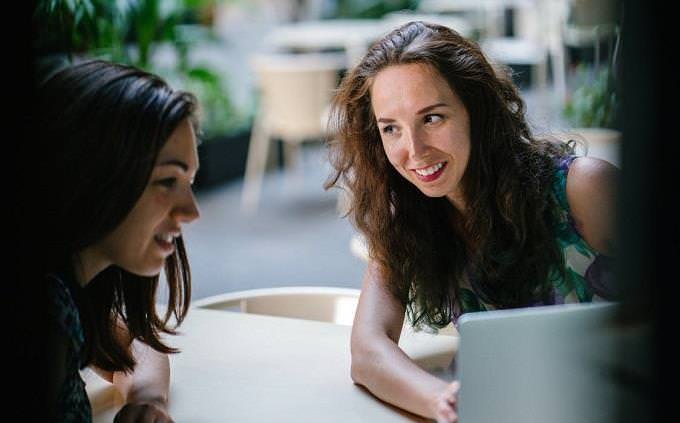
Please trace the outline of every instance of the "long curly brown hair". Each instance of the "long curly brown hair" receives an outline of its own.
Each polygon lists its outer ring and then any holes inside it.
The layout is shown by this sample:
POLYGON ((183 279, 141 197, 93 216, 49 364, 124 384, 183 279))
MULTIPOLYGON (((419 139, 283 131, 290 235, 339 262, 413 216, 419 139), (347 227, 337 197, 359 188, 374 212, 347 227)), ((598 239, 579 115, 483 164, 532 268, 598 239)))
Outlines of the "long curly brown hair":
POLYGON ((502 67, 493 68, 478 46, 449 28, 422 22, 411 22, 394 30, 373 45, 364 57, 344 78, 333 100, 329 123, 334 139, 330 144, 330 158, 335 170, 324 186, 347 189, 351 195, 349 214, 354 226, 366 236, 371 259, 379 265, 391 291, 406 308, 409 318, 414 325, 445 326, 462 308, 458 293, 466 277, 481 299, 500 308, 520 307, 550 298, 549 275, 554 271, 564 271, 564 262, 552 229, 556 203, 550 191, 556 158, 573 153, 573 145, 533 138, 525 117, 525 106, 508 72, 502 67), (388 66, 412 63, 425 64, 438 71, 462 100, 470 117, 471 154, 462 182, 467 208, 465 216, 445 198, 429 198, 395 170, 386 157, 371 105, 370 88, 376 75, 388 66))

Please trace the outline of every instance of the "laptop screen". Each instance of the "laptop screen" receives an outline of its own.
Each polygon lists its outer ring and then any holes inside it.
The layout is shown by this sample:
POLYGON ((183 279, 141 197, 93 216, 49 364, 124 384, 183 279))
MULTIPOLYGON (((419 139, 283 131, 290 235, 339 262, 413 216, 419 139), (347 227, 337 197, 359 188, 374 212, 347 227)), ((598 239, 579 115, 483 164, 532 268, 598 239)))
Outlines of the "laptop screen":
POLYGON ((455 376, 461 383, 459 398, 459 415, 461 423, 508 422, 538 423, 585 422, 603 422, 614 421, 616 401, 616 387, 613 381, 613 365, 616 360, 615 342, 616 332, 613 326, 616 303, 588 303, 536 307, 464 314, 459 321, 460 347, 455 366, 455 376))

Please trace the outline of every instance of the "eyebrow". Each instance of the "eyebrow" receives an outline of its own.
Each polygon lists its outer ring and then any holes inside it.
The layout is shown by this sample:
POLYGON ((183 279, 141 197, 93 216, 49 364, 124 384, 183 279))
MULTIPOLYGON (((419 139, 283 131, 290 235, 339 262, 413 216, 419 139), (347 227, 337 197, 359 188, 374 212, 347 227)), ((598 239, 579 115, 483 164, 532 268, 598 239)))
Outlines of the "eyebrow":
POLYGON ((185 172, 187 172, 189 168, 187 164, 185 162, 175 159, 169 159, 158 164, 158 166, 163 166, 174 165, 180 167, 185 172))
POLYGON ((422 114, 432 110, 433 109, 440 107, 447 107, 448 105, 444 103, 436 103, 436 104, 428 106, 418 111, 417 114, 422 114))
MULTIPOLYGON (((431 105, 423 108, 417 111, 416 114, 423 114, 428 112, 436 108, 441 107, 445 107, 449 106, 445 103, 438 103, 431 105)), ((380 118, 379 117, 378 122, 389 123, 393 122, 396 120, 389 118, 380 118)))

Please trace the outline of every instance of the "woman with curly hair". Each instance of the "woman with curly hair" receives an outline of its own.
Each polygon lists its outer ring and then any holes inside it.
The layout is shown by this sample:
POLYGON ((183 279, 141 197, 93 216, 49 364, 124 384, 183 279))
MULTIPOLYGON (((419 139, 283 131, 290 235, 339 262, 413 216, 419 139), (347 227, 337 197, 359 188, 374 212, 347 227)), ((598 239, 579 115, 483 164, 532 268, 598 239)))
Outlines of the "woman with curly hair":
POLYGON ((608 284, 615 247, 613 215, 617 169, 605 160, 575 156, 573 144, 533 137, 526 121, 524 104, 507 73, 490 65, 478 46, 446 27, 413 21, 389 33, 373 45, 363 59, 345 76, 334 99, 330 122, 338 140, 330 146, 335 171, 325 186, 347 188, 351 198, 349 214, 355 227, 366 237, 370 258, 352 331, 352 379, 383 400, 412 412, 444 422, 457 421, 456 400, 459 383, 442 381, 419 367, 397 347, 405 313, 413 325, 442 328, 467 312, 615 298, 615 293, 608 284))

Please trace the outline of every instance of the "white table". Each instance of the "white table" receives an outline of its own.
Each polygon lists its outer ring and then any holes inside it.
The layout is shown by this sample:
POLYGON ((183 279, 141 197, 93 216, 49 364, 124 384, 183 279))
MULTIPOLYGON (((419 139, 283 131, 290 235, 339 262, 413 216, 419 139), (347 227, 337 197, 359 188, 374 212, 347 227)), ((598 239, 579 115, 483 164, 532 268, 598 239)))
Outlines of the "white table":
POLYGON ((307 51, 334 50, 343 50, 348 58, 344 67, 348 68, 356 64, 367 50, 371 43, 387 33, 382 21, 377 19, 335 19, 332 20, 306 21, 278 26, 272 29, 265 38, 265 45, 275 49, 307 51))
POLYGON ((469 36, 472 30, 471 26, 461 17, 425 14, 415 14, 393 13, 382 19, 341 19, 306 21, 278 26, 272 29, 265 37, 265 46, 276 49, 287 49, 303 51, 315 51, 331 49, 342 50, 347 54, 347 67, 351 67, 358 62, 368 49, 372 43, 400 25, 413 20, 421 20, 444 25, 454 29, 464 36, 469 36))
MULTIPOLYGON (((193 308, 180 328, 181 335, 169 338, 169 344, 180 348, 182 352, 170 357, 171 371, 170 411, 175 421, 196 423, 223 422, 373 422, 427 421, 382 402, 351 381, 349 344, 351 327, 313 321, 193 308)), ((458 346, 458 337, 405 332, 400 343, 405 352, 427 370, 444 378, 449 378, 448 366, 458 346)), ((112 386, 92 375, 87 377, 88 390, 93 406, 95 422, 110 422, 122 405, 112 386)))

